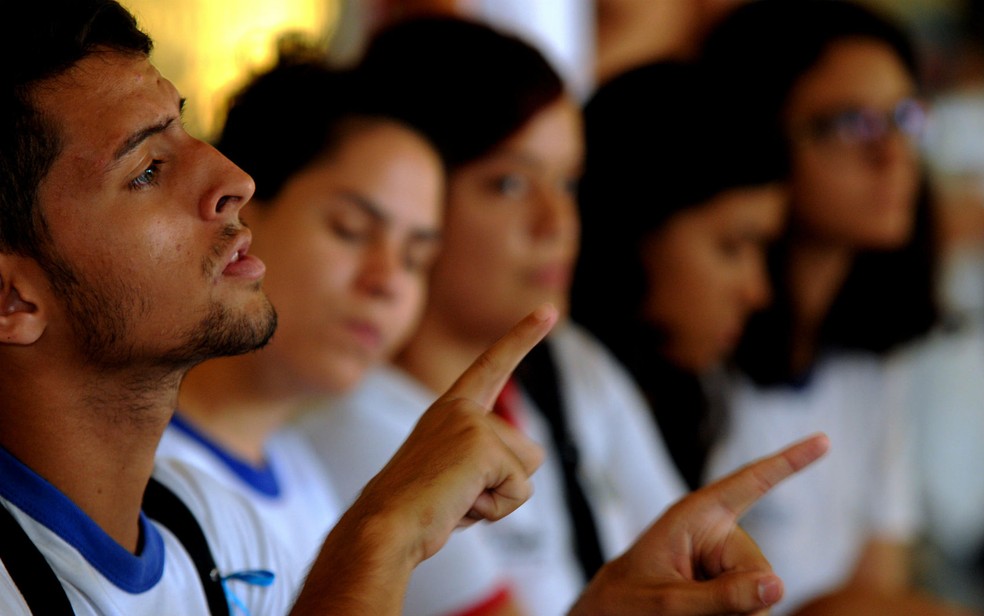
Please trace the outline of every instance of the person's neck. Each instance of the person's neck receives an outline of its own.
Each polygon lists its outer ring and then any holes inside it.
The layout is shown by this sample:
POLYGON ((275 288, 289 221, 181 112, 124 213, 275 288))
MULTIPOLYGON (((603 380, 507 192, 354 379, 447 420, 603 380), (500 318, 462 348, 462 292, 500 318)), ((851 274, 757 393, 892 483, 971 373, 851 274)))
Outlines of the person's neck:
POLYGON ((230 453, 255 465, 265 462, 264 448, 268 439, 287 422, 294 410, 302 404, 302 397, 272 383, 259 363, 263 360, 259 353, 210 360, 192 369, 182 384, 178 401, 178 412, 186 419, 230 453))
POLYGON ((789 255, 789 269, 787 273, 793 310, 792 361, 794 373, 806 371, 816 358, 822 326, 849 273, 855 258, 855 251, 842 245, 803 238, 794 243, 789 255))
POLYGON ((395 365, 405 371, 434 392, 445 392, 467 368, 493 342, 484 343, 480 340, 466 339, 445 327, 443 319, 425 315, 417 331, 409 342, 393 361, 395 365))
POLYGON ((50 365, 45 369, 19 373, 11 368, 0 379, 0 445, 63 493, 122 547, 136 553, 139 541, 139 514, 145 489, 153 470, 154 455, 162 433, 172 414, 181 377, 181 372, 163 374, 147 379, 145 374, 113 372, 95 369, 88 371, 61 371, 50 365))

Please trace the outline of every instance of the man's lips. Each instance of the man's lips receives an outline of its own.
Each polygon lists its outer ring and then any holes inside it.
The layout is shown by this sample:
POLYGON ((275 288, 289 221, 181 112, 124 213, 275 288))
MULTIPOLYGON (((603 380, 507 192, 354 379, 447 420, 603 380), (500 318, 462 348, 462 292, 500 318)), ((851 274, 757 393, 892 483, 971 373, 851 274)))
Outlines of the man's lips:
POLYGON ((225 266, 222 272, 223 276, 239 278, 250 280, 261 280, 265 273, 265 264, 258 258, 248 254, 251 241, 251 232, 247 229, 243 229, 232 246, 229 252, 225 253, 225 266))

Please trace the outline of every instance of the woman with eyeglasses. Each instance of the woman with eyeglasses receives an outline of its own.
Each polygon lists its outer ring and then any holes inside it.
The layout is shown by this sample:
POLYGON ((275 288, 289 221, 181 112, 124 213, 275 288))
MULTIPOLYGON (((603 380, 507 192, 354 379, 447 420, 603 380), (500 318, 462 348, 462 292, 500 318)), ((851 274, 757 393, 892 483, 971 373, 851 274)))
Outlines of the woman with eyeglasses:
POLYGON ((919 99, 916 57, 907 36, 887 19, 853 3, 837 0, 762 0, 736 8, 708 35, 701 60, 728 97, 719 98, 763 136, 779 135, 789 160, 790 211, 786 231, 769 253, 775 300, 751 319, 735 356, 740 373, 729 392, 728 427, 711 452, 706 477, 717 477, 750 456, 802 433, 825 429, 834 444, 831 455, 798 484, 787 486, 762 500, 742 523, 786 581, 786 595, 774 614, 865 614, 936 613, 936 602, 913 593, 910 548, 920 529, 921 519, 906 390, 913 344, 931 330, 937 319, 934 274, 933 224, 917 144, 926 113, 919 99))

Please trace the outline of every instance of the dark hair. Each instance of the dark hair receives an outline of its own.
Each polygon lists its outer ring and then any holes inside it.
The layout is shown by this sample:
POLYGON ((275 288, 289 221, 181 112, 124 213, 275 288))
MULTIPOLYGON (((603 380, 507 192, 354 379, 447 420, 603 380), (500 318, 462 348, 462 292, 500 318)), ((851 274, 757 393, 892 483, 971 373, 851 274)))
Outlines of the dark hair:
POLYGON ((920 72, 912 42, 906 32, 893 22, 872 10, 848 0, 757 0, 742 4, 731 11, 711 29, 704 42, 700 57, 710 72, 709 78, 735 94, 729 102, 737 106, 752 125, 782 132, 781 119, 788 95, 800 78, 817 63, 832 44, 845 39, 860 38, 874 39, 890 46, 913 77, 918 78, 920 72))
MULTIPOLYGON (((804 73, 814 66, 833 43, 847 39, 872 39, 889 45, 917 82, 920 75, 911 41, 904 31, 893 22, 864 7, 845 0, 757 0, 734 9, 708 35, 701 59, 714 80, 737 94, 735 103, 751 124, 763 133, 771 132, 784 137, 781 119, 790 92, 804 73)), ((936 299, 934 227, 928 190, 924 182, 917 202, 913 238, 898 250, 859 252, 845 281, 827 315, 819 334, 819 348, 842 348, 884 353, 927 332, 938 320, 939 312, 936 299)), ((793 314, 786 267, 791 241, 788 236, 774 245, 769 258, 775 300, 768 309, 752 317, 735 357, 742 370, 760 384, 774 384, 793 381, 805 375, 793 374, 792 349, 793 314)))
POLYGON ((585 106, 586 161, 578 192, 582 223, 582 242, 571 291, 571 318, 588 328, 619 358, 645 393, 678 468, 692 487, 699 485, 703 462, 701 453, 710 443, 711 408, 698 376, 675 365, 662 354, 667 334, 641 316, 649 284, 641 253, 646 242, 679 212, 703 205, 724 191, 782 181, 787 173, 786 159, 781 143, 750 132, 697 65, 664 60, 625 72, 602 85, 585 106))
POLYGON ((661 337, 638 318, 647 290, 647 276, 640 255, 643 245, 673 215, 684 209, 702 205, 715 196, 730 189, 781 181, 786 175, 786 158, 778 140, 771 141, 749 131, 740 118, 731 113, 697 65, 674 62, 657 62, 628 71, 604 84, 584 107, 586 158, 578 195, 582 224, 581 248, 571 291, 573 318, 590 329, 618 354, 644 365, 650 350, 639 343, 639 336, 661 337))
POLYGON ((390 113, 416 127, 433 141, 448 167, 453 169, 481 157, 518 130, 539 111, 559 98, 565 92, 561 78, 538 50, 520 39, 479 23, 454 17, 424 16, 397 22, 377 33, 370 42, 358 69, 378 88, 390 113))
POLYGON ((88 55, 105 50, 149 56, 152 40, 138 28, 132 15, 114 0, 39 0, 35 2, 12 2, 6 9, 0 24, 0 53, 5 59, 1 69, 3 88, 0 98, 0 115, 3 119, 0 128, 0 252, 23 254, 47 262, 44 258, 48 237, 43 215, 37 207, 39 187, 61 149, 57 126, 34 106, 33 94, 41 83, 62 74, 88 55))
POLYGON ((255 179, 257 201, 262 205, 273 199, 292 176, 312 163, 332 155, 352 132, 382 122, 398 122, 381 111, 376 94, 353 71, 331 69, 324 60, 314 58, 302 50, 283 54, 274 67, 253 77, 230 101, 224 126, 216 143, 216 148, 255 179))

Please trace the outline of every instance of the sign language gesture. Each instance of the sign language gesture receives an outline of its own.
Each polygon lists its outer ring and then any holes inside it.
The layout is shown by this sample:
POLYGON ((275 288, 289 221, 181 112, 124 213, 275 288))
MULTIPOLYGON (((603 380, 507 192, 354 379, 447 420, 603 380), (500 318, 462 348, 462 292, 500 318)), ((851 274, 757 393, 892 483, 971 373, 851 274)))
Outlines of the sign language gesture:
MULTIPOLYGON (((547 334, 558 318, 555 308, 545 305, 533 312, 484 352, 427 411, 390 461, 370 482, 329 535, 292 613, 400 614, 404 589, 415 566, 438 551, 454 529, 480 519, 497 520, 512 512, 531 495, 530 477, 544 458, 540 447, 488 412, 519 360, 547 334)), ((627 552, 602 568, 571 612, 572 616, 655 614, 663 616, 700 616, 720 614, 755 614, 781 599, 782 585, 757 547, 737 525, 739 516, 772 487, 816 460, 828 449, 827 437, 819 434, 756 462, 713 484, 689 495, 668 509, 627 552)))
POLYGON ((512 512, 532 494, 530 477, 544 459, 540 447, 488 412, 519 361, 548 333, 559 317, 555 308, 545 304, 530 314, 478 358, 421 417, 411 434, 385 467, 368 484, 329 535, 292 613, 371 614, 400 614, 403 593, 412 568, 438 551, 455 528, 482 519, 497 520, 512 512))
POLYGON ((425 509, 420 513, 432 521, 433 532, 428 534, 422 549, 421 560, 434 554, 454 528, 482 519, 497 520, 512 512, 532 494, 529 478, 543 460, 543 453, 539 446, 489 413, 500 391, 519 362, 549 331, 558 318, 554 307, 544 305, 529 315, 482 354, 424 414, 405 443, 362 493, 365 497, 371 490, 392 501, 397 495, 409 501, 418 500, 425 509))
POLYGON ((650 614, 664 616, 707 616, 723 614, 763 614, 782 597, 782 583, 756 545, 737 525, 739 517, 771 488, 815 461, 827 451, 830 443, 825 435, 818 433, 773 455, 754 462, 715 483, 689 494, 671 507, 621 556, 605 565, 592 581, 570 615, 585 616, 650 614))

